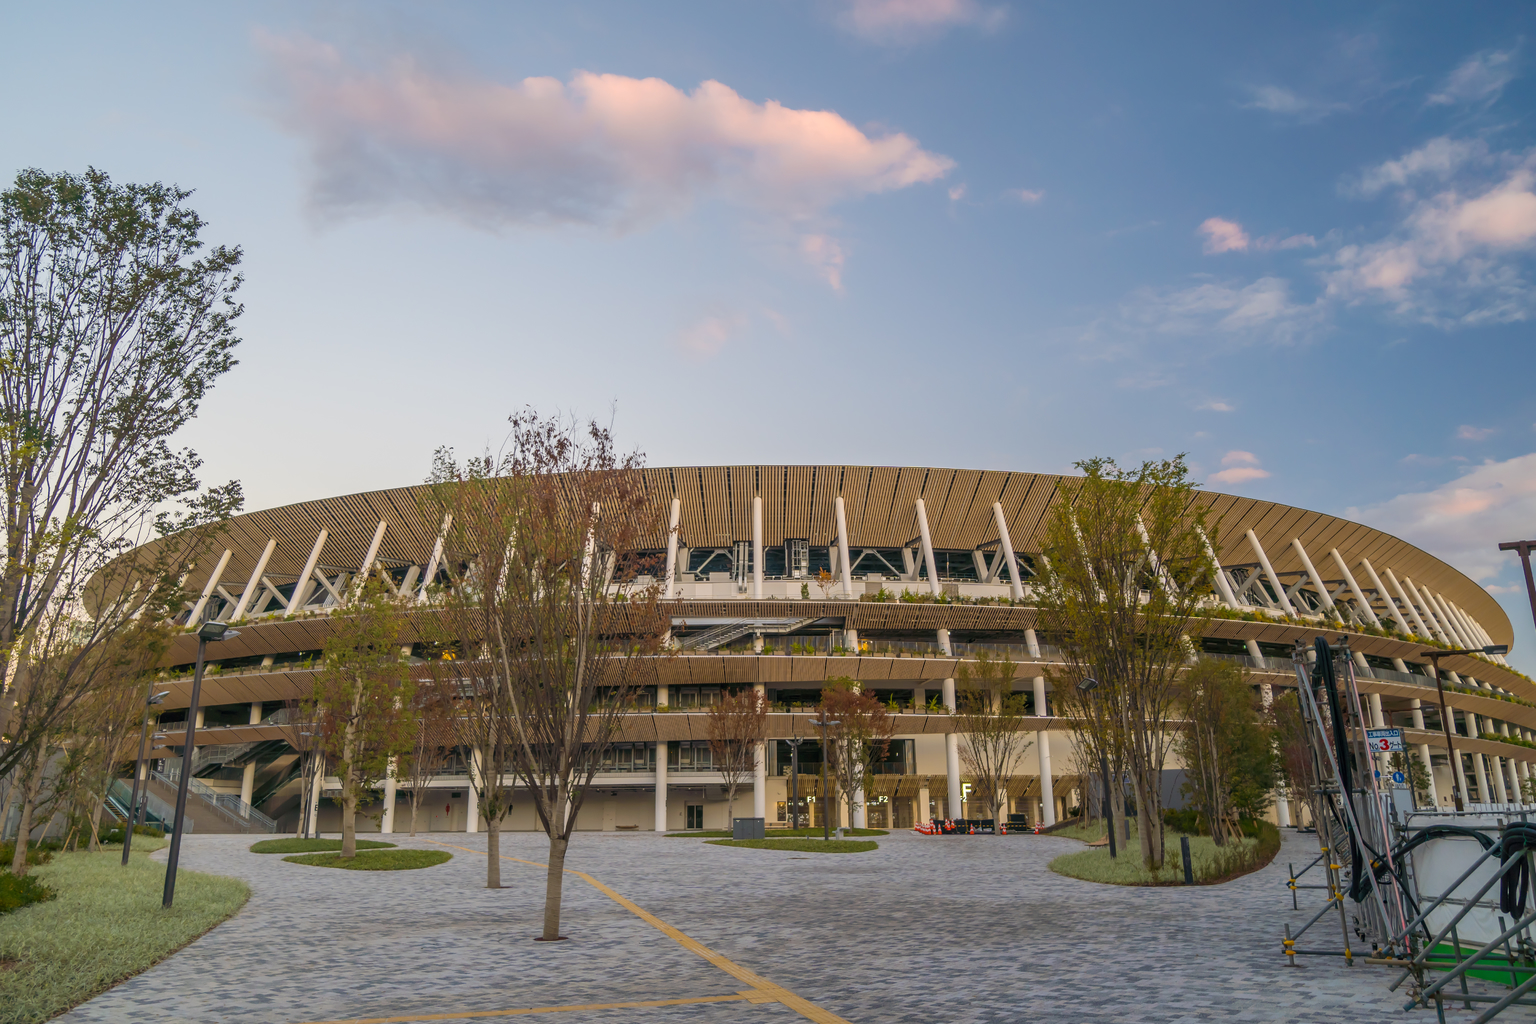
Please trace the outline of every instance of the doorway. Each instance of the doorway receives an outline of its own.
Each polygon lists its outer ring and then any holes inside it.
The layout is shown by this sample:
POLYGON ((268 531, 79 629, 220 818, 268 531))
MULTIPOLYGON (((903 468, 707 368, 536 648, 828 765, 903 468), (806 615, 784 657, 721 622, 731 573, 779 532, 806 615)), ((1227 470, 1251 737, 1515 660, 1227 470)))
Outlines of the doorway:
POLYGON ((704 825, 703 819, 704 806, 689 804, 685 806, 685 828, 690 830, 697 829, 703 829, 704 825))

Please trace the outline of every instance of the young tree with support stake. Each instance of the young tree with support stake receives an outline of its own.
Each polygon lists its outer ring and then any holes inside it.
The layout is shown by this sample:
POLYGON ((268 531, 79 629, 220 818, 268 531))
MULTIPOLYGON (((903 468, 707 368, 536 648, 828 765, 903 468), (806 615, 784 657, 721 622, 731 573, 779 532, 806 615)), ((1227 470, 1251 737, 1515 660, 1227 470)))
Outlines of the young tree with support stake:
POLYGON ((714 768, 721 773, 725 781, 728 803, 727 822, 734 822, 734 803, 738 789, 749 779, 755 779, 758 746, 766 737, 767 703, 765 696, 754 689, 726 698, 709 709, 708 720, 709 740, 714 768))
MULTIPOLYGON (((895 731, 895 721, 878 698, 860 691, 856 681, 844 677, 826 680, 818 712, 823 720, 836 722, 827 729, 827 749, 824 753, 847 807, 850 826, 861 803, 859 796, 865 792, 875 764, 884 760, 889 742, 895 731)), ((829 803, 828 812, 838 813, 829 803)))
POLYGON ((1258 817, 1266 807, 1277 780, 1275 735, 1265 722, 1257 699, 1242 667, 1232 662, 1203 660, 1188 669, 1182 681, 1185 724, 1174 747, 1186 767, 1185 791, 1204 812, 1214 844, 1219 847, 1242 837, 1239 816, 1258 817))
POLYGON ((1025 730, 1025 719, 1029 717, 1028 695, 1014 690, 1015 664, 1008 658, 995 659, 982 652, 974 663, 962 663, 957 680, 958 707, 953 720, 960 737, 959 750, 962 765, 972 778, 976 793, 988 801, 998 835, 1007 817, 1007 782, 1018 773, 1023 755, 1032 744, 1025 730))
POLYGON ((316 672, 311 702, 323 724, 322 746, 342 785, 342 859, 356 856, 356 812, 361 795, 386 777, 391 759, 410 750, 410 709, 414 688, 409 660, 401 653, 401 636, 405 623, 404 614, 394 598, 377 579, 369 579, 356 602, 331 616, 332 633, 325 644, 321 668, 316 672))
POLYGON ((1180 455, 1174 459, 1147 462, 1135 470, 1122 470, 1110 459, 1095 458, 1077 464, 1085 478, 1062 481, 1047 517, 1043 551, 1049 571, 1034 591, 1044 624, 1058 638, 1066 663, 1057 692, 1096 680, 1087 690, 1100 700, 1109 736, 1122 744, 1137 807, 1142 860, 1149 870, 1161 869, 1164 855, 1161 784, 1162 767, 1178 734, 1174 719, 1179 710, 1178 676, 1195 653, 1188 637, 1198 634, 1198 611, 1214 585, 1203 533, 1215 534, 1180 455))
POLYGON ((414 837, 417 831, 420 806, 428 795, 430 784, 441 774, 453 747, 452 702, 447 695, 445 685, 429 672, 417 679, 410 713, 414 721, 410 750, 398 760, 398 777, 407 782, 411 790, 411 812, 409 834, 414 837))
MULTIPOLYGON (((504 748, 549 840, 543 940, 558 940, 565 856, 580 807, 634 697, 642 667, 637 656, 657 652, 671 621, 658 609, 659 586, 635 583, 644 569, 628 554, 642 547, 663 516, 643 491, 639 455, 619 456, 609 429, 526 412, 513 416, 506 451, 457 463, 447 449, 438 452, 432 478, 432 520, 451 523, 444 539, 444 566, 457 567, 459 578, 440 599, 444 626, 461 658, 453 663, 466 717, 477 705, 494 709, 495 729, 487 728, 482 756, 492 767, 504 748)), ((495 783, 495 766, 485 776, 495 783)))

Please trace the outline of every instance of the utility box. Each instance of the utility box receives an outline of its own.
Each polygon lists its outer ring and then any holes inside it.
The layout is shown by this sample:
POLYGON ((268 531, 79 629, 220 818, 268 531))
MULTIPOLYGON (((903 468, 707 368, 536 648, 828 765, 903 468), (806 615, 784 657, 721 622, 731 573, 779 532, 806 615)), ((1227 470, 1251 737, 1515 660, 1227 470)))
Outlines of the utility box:
POLYGON ((758 817, 752 818, 733 818, 733 840, 760 840, 765 838, 765 819, 758 817))

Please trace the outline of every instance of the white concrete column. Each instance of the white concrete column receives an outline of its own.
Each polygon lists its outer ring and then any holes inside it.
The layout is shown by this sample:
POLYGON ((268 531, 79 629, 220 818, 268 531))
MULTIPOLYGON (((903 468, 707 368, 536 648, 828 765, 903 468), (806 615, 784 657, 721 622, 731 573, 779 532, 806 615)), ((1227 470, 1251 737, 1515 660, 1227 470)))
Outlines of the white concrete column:
POLYGON ((763 523, 762 500, 760 496, 754 496, 752 506, 752 595, 754 600, 761 600, 763 596, 763 523))
POLYGON ((356 575, 349 594, 349 600, 355 602, 360 596, 377 558, 377 555, 387 528, 387 520, 380 520, 371 541, 356 575))
POLYGON ((440 525, 440 529, 423 575, 417 597, 417 603, 422 603, 427 600, 430 587, 434 584, 442 556, 446 535, 451 527, 453 518, 451 513, 446 513, 443 518, 440 525))
POLYGON ((323 785, 323 780, 326 768, 324 755, 316 755, 316 761, 315 772, 311 787, 309 821, 310 838, 319 838, 318 812, 323 785))
POLYGON ((1012 599, 1016 602, 1023 600, 1022 583, 1018 564, 1005 516, 1000 502, 995 502, 993 506, 994 522, 999 535, 999 543, 1002 548, 1006 565, 1010 574, 1010 590, 1012 599))
POLYGON ((1434 632, 1434 636, 1443 642, 1452 645, 1459 646, 1457 640, 1441 621, 1433 604, 1428 597, 1427 589, 1421 592, 1409 577, 1404 576, 1402 582, 1409 595, 1421 609, 1423 618, 1434 632))
POLYGON ((244 765, 242 776, 240 799, 244 805, 250 805, 253 793, 256 768, 255 762, 251 761, 244 765))
POLYGON ((1501 804, 1506 804, 1510 802, 1504 774, 1503 759, 1496 755, 1488 755, 1490 772, 1493 782, 1493 787, 1497 802, 1501 804))
MULTIPOLYGON (((944 737, 945 741, 947 785, 947 816, 951 818, 959 817, 961 813, 962 795, 957 733, 947 732, 944 737)), ((945 706, 953 713, 957 709, 955 679, 944 679, 942 685, 942 699, 945 706)))
POLYGON ((214 591, 221 579, 222 575, 232 556, 231 549, 226 548, 209 577, 201 593, 200 597, 189 614, 188 621, 189 626, 196 626, 200 624, 200 618, 214 591))
POLYGON ((1530 777, 1528 763, 1523 760, 1515 761, 1518 782, 1517 791, 1520 796, 1520 802, 1527 805, 1530 803, 1527 792, 1527 783, 1530 777))
POLYGON ((862 787, 855 789, 854 796, 855 809, 852 814, 851 827, 856 828, 867 828, 867 811, 865 803, 865 793, 862 787))
MULTIPOLYGON (((766 742, 759 742, 755 744, 754 763, 753 816, 766 819, 767 779, 766 772, 766 742)), ((755 692, 766 702, 766 684, 759 683, 754 686, 755 692)))
POLYGON ((927 567, 929 585, 931 594, 936 597, 942 593, 942 588, 939 582, 937 569, 925 507, 923 498, 917 498, 914 504, 923 557, 927 567))
POLYGON ((1228 606, 1234 608, 1240 607, 1229 580, 1220 564, 1218 557, 1204 530, 1197 527, 1206 553, 1213 567, 1216 586, 1223 599, 1228 606))
POLYGON ((1370 603, 1366 598, 1337 548, 1333 548, 1329 551, 1331 557, 1343 576, 1353 595, 1362 615, 1374 626, 1380 626, 1379 620, 1370 603))
POLYGON ((466 832, 475 833, 479 831, 479 785, 489 785, 489 781, 484 779, 484 759, 480 747, 471 748, 471 754, 473 766, 470 775, 470 783, 467 794, 467 815, 466 832))
POLYGON ((915 825, 925 824, 931 820, 931 797, 929 788, 925 781, 920 787, 918 793, 916 814, 914 820, 915 825))
POLYGON ((838 550, 845 597, 850 598, 854 596, 853 589, 844 498, 839 494, 835 499, 834 505, 838 550))
POLYGON ((1411 618, 1416 628, 1412 631, 1423 637, 1432 637, 1433 633, 1422 618, 1400 583, 1392 572, 1391 567, 1384 570, 1388 581, 1407 613, 1411 618))
POLYGON ((322 528, 319 532, 290 598, 285 613, 291 615, 298 611, 304 604, 310 580, 318 561, 322 548, 328 537, 328 531, 322 528))
POLYGON ((1382 598, 1389 612, 1401 631, 1406 634, 1412 632, 1391 592, 1384 586, 1368 559, 1362 558, 1360 563, 1377 594, 1382 598))
POLYGON ((1475 648, 1482 645, 1474 643, 1472 638, 1464 632, 1461 626, 1450 613, 1442 597, 1425 586, 1420 589, 1437 614, 1445 631, 1449 634, 1451 639, 1459 645, 1466 648, 1475 648))
POLYGON ((656 747, 657 754, 655 775, 656 779, 654 802, 654 832, 663 833, 668 829, 667 806, 667 792, 668 748, 666 741, 658 741, 656 747))
MULTIPOLYGON (((1038 769, 1041 789, 1042 821, 1047 826, 1054 825, 1056 821, 1050 746, 1050 731, 1040 730, 1035 733, 1035 741, 1037 749, 1038 769)), ((1033 680, 1035 707, 1037 715, 1048 714, 1049 710, 1045 690, 1045 678, 1041 675, 1033 680)))
POLYGON ((668 530, 665 572, 662 595, 663 599, 672 599, 675 592, 675 583, 678 573, 677 569, 680 511, 680 499, 674 497, 671 502, 668 530))
MULTIPOLYGON (((1476 753, 1469 752, 1472 760, 1479 793, 1480 802, 1486 803, 1490 802, 1491 793, 1488 784, 1487 775, 1482 757, 1476 753)), ((1477 716, 1473 713, 1464 711, 1464 716, 1467 727, 1468 738, 1478 738, 1480 734, 1477 716)))
POLYGON ((395 809, 397 794, 397 759, 392 756, 389 760, 384 782, 383 803, 383 809, 380 828, 381 833, 392 834, 394 830, 395 809))
POLYGON ((1291 826, 1291 820, 1287 798, 1281 793, 1277 793, 1276 798, 1276 809, 1277 825, 1282 828, 1286 828, 1291 826))
POLYGON ((669 706, 669 685, 661 682, 657 687, 657 694, 656 698, 657 706, 669 706))
POLYGON ((232 624, 241 620, 260 587, 263 574, 277 543, 275 538, 268 541, 254 568, 249 580, 228 620, 232 624))
POLYGON ((1295 616, 1295 609, 1291 604, 1283 586, 1273 568, 1267 555, 1254 531, 1250 528, 1246 533, 1246 537, 1258 559, 1261 567, 1275 592, 1277 600, 1285 614, 1295 616))
POLYGON ((1331 596, 1324 582, 1314 566, 1299 537, 1292 539, 1292 547, 1299 557, 1306 572, 1319 593, 1322 604, 1326 609, 1334 610, 1335 606, 1331 596))
MULTIPOLYGON (((1428 790, 1431 807, 1439 807, 1439 797, 1434 776, 1430 747, 1428 743, 1422 743, 1417 746, 1417 752, 1428 777, 1428 790)), ((1422 731, 1426 729, 1422 708, 1422 704, 1419 699, 1415 698, 1410 701, 1412 728, 1422 731)))
POLYGON ((1369 709, 1372 722, 1372 728, 1384 728, 1385 724, 1381 699, 1379 694, 1375 693, 1369 693, 1368 698, 1369 709))

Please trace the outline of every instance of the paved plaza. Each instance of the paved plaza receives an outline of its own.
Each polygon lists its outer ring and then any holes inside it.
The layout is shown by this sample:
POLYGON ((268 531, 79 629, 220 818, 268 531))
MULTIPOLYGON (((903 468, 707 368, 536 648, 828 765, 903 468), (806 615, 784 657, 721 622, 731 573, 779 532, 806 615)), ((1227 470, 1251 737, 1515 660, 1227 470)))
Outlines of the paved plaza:
MULTIPOLYGON (((1288 969, 1278 951, 1281 928, 1311 915, 1292 913, 1284 884, 1286 860, 1306 863, 1316 839, 1289 835, 1275 866, 1218 887, 1141 889, 1094 885, 1052 874, 1046 862, 1080 844, 1048 837, 887 837, 873 854, 833 856, 732 849, 647 834, 577 833, 567 861, 653 917, 649 921, 579 877, 566 881, 564 943, 538 944, 544 876, 542 868, 504 861, 502 891, 484 889, 484 836, 455 833, 394 840, 405 846, 447 845, 455 859, 436 868, 387 874, 318 869, 248 852, 249 837, 189 836, 183 865, 248 880, 252 900, 236 917, 163 963, 59 1018, 69 1022, 172 1022, 276 1024, 392 1017, 446 1022, 501 1019, 484 1011, 563 1006, 586 1007, 540 1017, 556 1021, 659 1022, 970 1022, 1433 1021, 1432 1010, 1404 1014, 1386 969, 1319 959, 1288 969), (716 965, 685 946, 689 938, 728 960, 716 965), (676 1005, 594 1010, 602 1004, 666 1001, 676 1005), (806 1001, 799 1010, 774 999, 774 986, 806 1001)), ((503 856, 542 860, 543 837, 522 833, 502 837, 503 856)), ((1501 1019, 1530 1019, 1522 1010, 1501 1019)))

